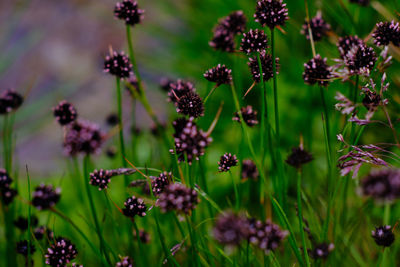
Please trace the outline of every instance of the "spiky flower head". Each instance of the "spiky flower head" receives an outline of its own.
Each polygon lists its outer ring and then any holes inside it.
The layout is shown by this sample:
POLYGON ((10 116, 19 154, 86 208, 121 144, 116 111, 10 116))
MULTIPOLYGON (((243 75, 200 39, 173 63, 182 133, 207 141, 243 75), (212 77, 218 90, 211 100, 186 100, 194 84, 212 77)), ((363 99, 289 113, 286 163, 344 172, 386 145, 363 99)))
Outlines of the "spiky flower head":
POLYGON ((51 266, 54 267, 63 267, 67 265, 70 261, 74 260, 76 256, 78 253, 74 244, 69 240, 65 238, 61 237, 57 237, 54 242, 47 250, 45 257, 46 261, 45 259, 46 264, 51 266))
POLYGON ((133 75, 132 69, 132 65, 128 56, 126 56, 124 52, 117 53, 116 51, 112 51, 110 55, 105 56, 104 67, 104 72, 109 73, 121 79, 125 79, 131 77, 129 76, 133 75))
POLYGON ((372 230, 372 236, 374 239, 377 245, 385 247, 387 247, 391 246, 395 239, 395 236, 390 225, 384 225, 386 226, 375 227, 375 230, 372 230))
POLYGON ((344 62, 348 70, 350 75, 364 75, 368 76, 375 64, 377 59, 376 54, 372 48, 365 45, 361 45, 357 46, 353 46, 347 53, 344 59, 344 62))
MULTIPOLYGON (((257 124, 258 124, 257 115, 257 111, 252 109, 254 108, 253 107, 249 105, 245 107, 242 107, 240 112, 243 118, 243 119, 248 126, 251 127, 257 124)), ((237 111, 232 119, 232 120, 240 122, 241 121, 240 116, 238 112, 237 111)))
POLYGON ((259 173, 257 168, 255 164, 252 160, 248 159, 242 161, 242 170, 241 175, 242 179, 256 179, 259 177, 259 173))
MULTIPOLYGON (((272 57, 264 51, 262 51, 260 55, 260 59, 262 68, 263 76, 263 81, 265 82, 269 80, 273 77, 274 73, 273 72, 273 64, 272 57)), ((260 72, 258 60, 257 56, 253 56, 255 57, 249 58, 249 60, 248 65, 254 81, 258 83, 261 81, 260 77, 260 72)), ((279 58, 275 58, 276 68, 276 74, 278 74, 279 62, 279 58)))
POLYGON ((236 214, 230 211, 219 214, 217 218, 213 231, 214 238, 222 244, 227 245, 235 246, 239 245, 243 240, 247 239, 248 231, 248 227, 249 227, 247 218, 241 215, 236 214))
POLYGON ((347 54, 352 48, 354 46, 359 47, 357 46, 361 46, 365 44, 363 40, 361 39, 356 35, 354 36, 352 36, 340 37, 338 42, 337 45, 338 49, 340 53, 341 58, 344 58, 347 54))
POLYGON ((220 50, 224 52, 232 52, 235 50, 234 35, 234 34, 223 27, 217 27, 214 29, 214 33, 209 45, 216 50, 220 50))
POLYGON ((335 247, 333 243, 321 243, 317 245, 312 249, 313 250, 309 249, 309 254, 315 259, 326 259, 329 255, 334 249, 335 247))
POLYGON ((372 35, 374 39, 374 43, 379 46, 387 46, 391 42, 396 46, 400 46, 400 29, 399 22, 396 22, 392 21, 390 22, 380 22, 376 24, 376 28, 372 35))
MULTIPOLYGON (((309 21, 309 24, 312 35, 313 41, 318 42, 316 41, 320 41, 323 37, 327 36, 327 34, 331 29, 331 27, 328 23, 323 20, 321 12, 318 12, 316 16, 309 21)), ((306 20, 302 27, 301 33, 305 36, 308 41, 310 38, 308 27, 308 23, 306 20)))
POLYGON ((7 89, 1 94, 0 99, 0 114, 6 114, 16 110, 21 106, 24 100, 23 96, 14 90, 12 89, 7 89))
POLYGON ((173 183, 165 187, 163 192, 159 196, 157 200, 156 204, 164 213, 170 211, 174 210, 181 213, 188 214, 195 208, 199 201, 197 193, 194 189, 188 188, 182 184, 178 183, 173 183))
POLYGON ((137 198, 134 196, 128 198, 127 199, 124 203, 124 205, 123 214, 128 217, 132 218, 137 215, 141 217, 144 217, 146 214, 147 207, 146 206, 143 200, 144 199, 137 198))
POLYGON ((61 193, 61 189, 59 188, 55 188, 54 189, 52 185, 47 185, 41 184, 35 188, 35 191, 33 192, 32 205, 38 209, 39 210, 43 210, 48 209, 54 206, 60 199, 61 193))
POLYGON ((70 103, 65 100, 62 100, 57 106, 53 108, 53 114, 59 124, 63 126, 71 123, 76 120, 76 119, 78 115, 76 110, 74 106, 70 103))
POLYGON ((254 15, 255 21, 261 24, 262 27, 267 26, 272 29, 278 26, 283 26, 288 18, 288 10, 286 7, 286 3, 283 3, 282 0, 261 0, 257 2, 256 11, 254 15))
POLYGON ((197 93, 193 92, 188 92, 188 93, 180 97, 177 103, 176 107, 176 111, 179 113, 190 116, 191 117, 197 118, 204 115, 204 108, 203 103, 201 98, 197 93))
MULTIPOLYGON (((175 149, 178 156, 178 162, 184 162, 186 157, 188 162, 191 165, 193 160, 199 160, 199 157, 203 155, 207 146, 211 143, 212 139, 208 135, 198 128, 194 121, 193 116, 189 120, 185 121, 181 121, 182 124, 178 127, 174 127, 175 129, 174 139, 175 143, 175 149)), ((173 153, 175 151, 171 150, 169 151, 173 153)))
POLYGON ((16 252, 19 254, 23 254, 21 255, 27 256, 28 254, 28 243, 30 247, 30 252, 31 256, 36 250, 34 245, 30 242, 27 241, 29 240, 23 240, 18 242, 17 241, 16 248, 16 252))
POLYGON ((366 196, 370 196, 380 201, 390 201, 395 199, 400 198, 400 171, 396 169, 389 169, 385 168, 385 169, 371 171, 361 182, 361 188, 362 194, 366 196))
POLYGON ((240 50, 248 54, 255 52, 260 52, 265 51, 265 50, 268 46, 267 36, 265 34, 263 30, 255 29, 256 30, 250 29, 250 31, 246 33, 244 33, 241 42, 240 50))
POLYGON ((286 160, 286 163, 296 168, 300 168, 303 165, 313 160, 313 158, 311 154, 305 150, 304 149, 301 145, 300 147, 298 147, 292 148, 292 153, 290 154, 286 160))
POLYGON ((225 65, 218 64, 217 66, 210 69, 205 72, 203 76, 209 81, 212 82, 216 83, 217 85, 218 86, 222 84, 230 84, 232 80, 232 76, 231 74, 232 70, 228 69, 225 65))
POLYGON ((231 167, 237 166, 238 162, 236 155, 232 155, 231 153, 226 153, 220 157, 220 161, 218 163, 219 167, 218 168, 220 172, 227 172, 229 171, 231 167))
POLYGON ((229 32, 233 34, 239 34, 243 32, 246 28, 247 19, 242 10, 238 10, 240 11, 235 11, 229 14, 228 16, 221 19, 218 26, 225 29, 229 32))
POLYGON ((137 1, 129 0, 124 0, 121 2, 116 3, 116 5, 114 9, 114 13, 115 17, 119 19, 124 20, 127 25, 133 26, 140 23, 142 21, 143 17, 144 10, 139 9, 137 1))
POLYGON ((351 3, 360 4, 358 5, 364 6, 368 6, 370 2, 370 0, 350 0, 351 3))
POLYGON ((173 173, 164 171, 165 172, 160 173, 159 176, 155 177, 150 177, 152 178, 151 185, 154 195, 158 195, 163 192, 164 188, 168 185, 169 185, 172 180, 172 174, 173 173))
POLYGON ((180 98, 184 95, 189 94, 187 93, 193 92, 193 94, 196 90, 194 86, 191 82, 179 79, 175 82, 170 82, 169 85, 169 90, 168 92, 169 100, 174 103, 177 103, 180 98))
POLYGON ((249 234, 248 239, 250 243, 254 244, 264 251, 267 255, 271 251, 275 250, 282 242, 288 234, 288 232, 283 230, 277 225, 271 222, 269 219, 265 222, 260 221, 255 219, 249 219, 249 234))
POLYGON ((107 170, 99 169, 101 170, 95 170, 91 173, 90 174, 90 179, 89 183, 94 186, 98 187, 99 191, 100 191, 107 188, 113 174, 111 171, 107 170))
POLYGON ((304 67, 303 78, 306 84, 312 85, 317 84, 321 86, 327 86, 329 83, 329 79, 333 77, 332 76, 330 68, 328 64, 326 63, 327 59, 321 57, 319 54, 306 63, 305 62, 304 67))
POLYGON ((105 135, 100 129, 98 125, 84 120, 79 120, 67 126, 66 135, 65 133, 63 145, 65 153, 70 156, 75 156, 81 153, 84 154, 95 154, 99 152, 101 147, 105 140, 105 135))
POLYGON ((124 256, 126 257, 122 257, 120 262, 117 262, 115 266, 118 267, 133 267, 133 260, 128 256, 124 256))

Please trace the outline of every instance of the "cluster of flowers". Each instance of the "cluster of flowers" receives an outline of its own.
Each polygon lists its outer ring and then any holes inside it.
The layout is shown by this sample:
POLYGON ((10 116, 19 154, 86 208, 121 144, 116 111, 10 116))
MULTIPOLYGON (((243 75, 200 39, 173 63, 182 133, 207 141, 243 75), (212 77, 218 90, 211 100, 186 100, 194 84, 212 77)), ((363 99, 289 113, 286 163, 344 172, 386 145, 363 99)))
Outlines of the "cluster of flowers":
POLYGON ((17 194, 17 190, 11 188, 11 183, 12 185, 13 180, 9 175, 5 169, 0 169, 0 193, 1 199, 4 204, 4 205, 8 205, 12 202, 14 198, 17 194))

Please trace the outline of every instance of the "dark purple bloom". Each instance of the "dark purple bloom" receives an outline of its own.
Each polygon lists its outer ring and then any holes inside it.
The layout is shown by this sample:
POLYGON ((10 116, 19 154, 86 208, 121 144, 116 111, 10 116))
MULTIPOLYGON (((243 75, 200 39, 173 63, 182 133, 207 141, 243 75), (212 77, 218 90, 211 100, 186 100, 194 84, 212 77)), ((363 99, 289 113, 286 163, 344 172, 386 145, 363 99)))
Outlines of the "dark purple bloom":
POLYGON ((129 58, 123 53, 125 52, 116 53, 118 52, 114 51, 109 55, 108 54, 105 58, 104 65, 104 72, 109 73, 122 79, 129 78, 132 74, 133 76, 132 69, 132 65, 129 58))
MULTIPOLYGON (((248 105, 249 106, 243 107, 241 109, 241 111, 240 111, 243 118, 243 119, 247 125, 251 127, 257 124, 258 124, 257 115, 257 111, 255 110, 253 110, 252 106, 248 105)), ((233 116, 232 120, 240 122, 240 115, 236 111, 234 118, 233 116)))
POLYGON ((195 208, 199 201, 198 198, 197 193, 194 189, 188 188, 182 184, 178 183, 173 183, 165 187, 163 192, 159 196, 157 200, 156 204, 163 212, 167 212, 173 210, 187 214, 188 214, 195 208))
POLYGON ((74 106, 65 100, 62 100, 57 106, 53 108, 53 112, 54 116, 59 124, 63 126, 69 124, 74 121, 75 121, 78 115, 76 110, 74 106))
POLYGON ((283 26, 288 18, 288 9, 286 8, 286 4, 281 1, 283 0, 262 0, 257 2, 256 11, 254 15, 255 21, 259 23, 263 26, 267 26, 272 29, 278 26, 283 26))
POLYGON ((21 254, 25 256, 29 255, 28 254, 28 243, 30 247, 30 252, 31 256, 36 250, 33 244, 27 240, 23 240, 18 242, 17 241, 16 248, 17 253, 21 254))
POLYGON ((214 33, 212 39, 209 43, 210 46, 216 50, 220 50, 226 52, 232 52, 235 50, 234 35, 234 34, 230 32, 226 29, 223 27, 217 27, 214 29, 214 33))
MULTIPOLYGON (((273 61, 271 56, 264 51, 262 51, 260 55, 260 58, 263 75, 263 81, 265 82, 269 80, 273 77, 274 73, 273 72, 273 61)), ((260 72, 258 60, 257 56, 253 56, 255 57, 249 58, 249 60, 248 65, 250 69, 252 76, 253 80, 258 83, 261 81, 260 76, 260 72)), ((276 74, 278 74, 279 62, 279 58, 275 58, 276 68, 276 74)))
POLYGON ((248 220, 244 216, 236 214, 232 212, 226 212, 219 215, 218 216, 213 230, 214 238, 222 244, 227 245, 239 245, 242 241, 247 239, 248 232, 249 228, 248 220))
POLYGON ((372 35, 374 39, 374 43, 379 46, 387 46, 391 42, 396 46, 400 46, 400 29, 399 22, 396 22, 396 24, 393 20, 392 22, 380 22, 376 24, 376 28, 372 35))
POLYGON ((371 171, 361 182, 361 187, 363 195, 372 197, 378 200, 386 200, 390 201, 395 199, 400 198, 400 171, 396 169, 382 169, 380 170, 371 171))
POLYGON ((114 12, 115 17, 119 19, 124 20, 127 25, 133 26, 140 23, 142 21, 143 17, 144 10, 139 9, 138 6, 137 1, 127 0, 123 0, 122 2, 118 2, 115 7, 114 12))
POLYGON ((242 179, 256 179, 259 177, 259 173, 255 164, 252 160, 248 159, 242 161, 242 170, 241 175, 242 179))
POLYGON ((196 89, 195 89, 193 84, 191 82, 185 81, 179 79, 175 82, 170 82, 169 85, 169 93, 168 91, 169 100, 174 103, 176 103, 182 96, 187 94, 191 92, 195 92, 196 89))
POLYGON ((329 66, 326 62, 326 58, 321 58, 320 54, 316 56, 306 63, 305 62, 304 67, 303 78, 306 84, 312 85, 317 84, 321 86, 327 86, 329 83, 329 79, 333 77, 332 76, 331 71, 329 66))
POLYGON ((159 176, 155 177, 150 177, 152 178, 151 185, 154 195, 158 195, 163 192, 164 188, 171 183, 172 179, 172 173, 170 172, 161 172, 159 176))
POLYGON ((249 242, 254 244, 264 251, 267 255, 271 251, 276 250, 288 234, 288 232, 281 230, 279 226, 273 223, 269 219, 264 223, 255 219, 249 219, 249 233, 248 238, 249 242))
POLYGON ((128 217, 132 218, 137 215, 141 217, 145 217, 147 208, 143 200, 134 196, 131 196, 133 197, 129 197, 124 203, 124 207, 125 206, 123 210, 123 214, 128 217))
POLYGON ((61 189, 59 188, 54 189, 52 185, 47 185, 41 184, 35 188, 35 191, 33 192, 32 205, 38 209, 39 210, 43 210, 48 209, 54 206, 60 199, 61 189))
POLYGON ((359 36, 347 36, 345 37, 340 37, 338 42, 337 45, 339 51, 342 59, 343 58, 344 58, 349 51, 354 47, 352 46, 357 46, 355 47, 361 46, 365 44, 364 41, 359 38, 357 37, 359 36))
POLYGON ((46 264, 47 264, 53 267, 60 267, 65 266, 71 261, 75 258, 78 253, 74 244, 71 243, 71 241, 65 238, 61 237, 57 237, 54 241, 54 243, 47 249, 47 253, 45 255, 46 260, 46 264))
POLYGON ((227 172, 229 171, 231 167, 237 166, 238 162, 236 155, 232 155, 231 153, 226 153, 220 157, 220 161, 218 163, 219 167, 218 168, 220 172, 227 172))
MULTIPOLYGON (((316 16, 309 21, 310 28, 312 33, 313 41, 318 42, 316 41, 320 41, 323 37, 327 36, 327 33, 330 31, 331 27, 328 23, 325 22, 322 18, 321 12, 318 12, 316 16)), ((302 25, 302 29, 301 32, 306 38, 308 41, 310 38, 308 29, 308 25, 307 21, 302 25)))
POLYGON ((250 29, 250 31, 246 33, 244 33, 241 42, 240 50, 248 54, 252 53, 253 52, 263 52, 268 46, 267 36, 265 34, 263 30, 255 29, 256 30, 250 29))
POLYGON ((296 168, 300 168, 303 165, 313 160, 313 158, 311 154, 305 150, 304 149, 302 146, 298 147, 292 148, 292 152, 288 157, 286 160, 286 163, 296 168))
POLYGON ((231 74, 232 70, 228 69, 225 65, 218 64, 217 66, 210 69, 205 72, 203 76, 209 81, 211 82, 215 82, 218 86, 222 84, 230 84, 232 80, 232 78, 231 74))
POLYGON ((246 27, 247 19, 243 12, 244 11, 238 10, 240 11, 235 11, 231 13, 226 17, 222 18, 219 22, 218 26, 225 29, 229 32, 234 34, 238 34, 243 33, 246 27))
POLYGON ((201 98, 197 93, 193 92, 187 92, 189 93, 185 94, 179 98, 176 104, 176 111, 179 113, 192 117, 196 118, 200 117, 204 115, 204 108, 203 103, 201 98))
POLYGON ((392 227, 390 225, 386 225, 386 226, 375 227, 375 230, 372 231, 372 236, 374 239, 377 245, 385 247, 387 247, 391 246, 395 239, 395 236, 392 231, 392 227))

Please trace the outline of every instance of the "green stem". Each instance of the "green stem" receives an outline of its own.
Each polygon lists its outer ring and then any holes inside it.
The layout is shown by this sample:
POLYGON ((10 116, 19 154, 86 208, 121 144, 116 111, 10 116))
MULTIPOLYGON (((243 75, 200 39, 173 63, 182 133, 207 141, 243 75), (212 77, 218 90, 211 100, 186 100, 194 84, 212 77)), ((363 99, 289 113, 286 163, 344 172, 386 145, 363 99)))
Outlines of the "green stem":
POLYGON ((89 187, 89 184, 87 180, 86 180, 89 176, 88 166, 89 162, 89 155, 85 155, 83 161, 83 181, 85 185, 86 191, 88 198, 92 215, 94 221, 97 234, 99 239, 100 245, 100 249, 106 258, 107 262, 111 265, 111 262, 107 252, 105 251, 104 240, 101 231, 100 225, 98 219, 96 210, 93 199, 92 193, 89 187))
MULTIPOLYGON (((133 66, 135 76, 136 76, 139 86, 140 89, 142 89, 142 81, 140 73, 139 73, 137 65, 134 54, 133 46, 131 32, 131 26, 127 25, 126 26, 126 33, 128 45, 128 48, 131 62, 133 66)), ((142 92, 143 92, 143 90, 139 90, 142 92)))
POLYGON ((271 50, 272 58, 273 78, 273 84, 274 100, 275 126, 275 130, 277 141, 278 149, 280 145, 280 139, 279 118, 278 100, 277 83, 276 67, 275 52, 275 39, 274 28, 270 28, 271 34, 271 50))
MULTIPOLYGON (((116 79, 116 83, 117 99, 118 121, 119 119, 119 136, 121 156, 122 165, 125 169, 127 166, 125 148, 124 136, 123 132, 123 128, 122 107, 122 102, 121 91, 120 80, 117 76, 116 79)), ((125 186, 129 186, 129 180, 127 175, 124 175, 125 186)))
POLYGON ((299 229, 301 236, 303 248, 303 251, 306 263, 306 266, 310 267, 310 262, 307 249, 306 241, 303 224, 302 206, 301 193, 301 169, 299 169, 297 173, 297 197, 298 215, 299 225, 299 229))
MULTIPOLYGON (((28 205, 28 228, 27 232, 28 236, 28 247, 27 266, 30 267, 31 265, 31 205, 28 205)), ((26 166, 26 170, 28 186, 28 201, 30 204, 31 200, 31 196, 30 183, 30 179, 29 175, 28 166, 26 166)))
POLYGON ((384 214, 383 219, 384 225, 389 225, 390 223, 390 217, 391 207, 391 203, 385 203, 384 208, 384 214))
POLYGON ((265 133, 265 128, 266 108, 266 98, 265 100, 266 92, 266 86, 264 82, 262 65, 260 57, 260 53, 257 53, 257 59, 259 68, 260 76, 260 83, 264 86, 261 90, 261 108, 262 106, 261 113, 261 122, 260 141, 261 161, 261 165, 263 166, 264 165, 265 151, 264 145, 265 133))
POLYGON ((229 172, 233 186, 234 190, 235 198, 235 210, 238 211, 240 206, 239 192, 238 191, 237 185, 235 181, 234 177, 231 171, 229 169, 229 172))

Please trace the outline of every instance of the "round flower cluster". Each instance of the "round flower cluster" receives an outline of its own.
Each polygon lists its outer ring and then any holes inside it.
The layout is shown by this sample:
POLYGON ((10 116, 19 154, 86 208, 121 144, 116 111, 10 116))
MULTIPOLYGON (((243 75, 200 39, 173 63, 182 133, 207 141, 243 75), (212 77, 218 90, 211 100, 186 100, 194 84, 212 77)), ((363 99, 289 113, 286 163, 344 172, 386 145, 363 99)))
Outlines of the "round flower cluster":
POLYGON ((220 172, 227 172, 229 171, 231 167, 237 166, 238 161, 236 155, 232 155, 231 153, 226 153, 220 157, 220 161, 218 163, 219 167, 218 168, 220 172))
POLYGON ((204 108, 203 103, 201 98, 197 93, 193 92, 188 92, 179 98, 177 103, 176 104, 176 111, 179 113, 192 117, 196 118, 200 117, 204 115, 204 108))
POLYGON ((308 25, 309 25, 312 35, 313 41, 315 42, 320 41, 323 37, 327 36, 327 33, 331 30, 331 26, 326 22, 322 19, 322 17, 321 12, 318 12, 316 16, 309 21, 309 23, 306 21, 302 26, 302 28, 301 32, 306 38, 309 41, 310 37, 308 29, 308 25))
POLYGON ((365 44, 364 41, 357 36, 347 36, 345 37, 340 37, 338 42, 337 45, 338 49, 340 53, 341 58, 344 58, 347 54, 352 48, 354 46, 359 47, 357 46, 361 46, 365 44))
POLYGON ((169 100, 174 103, 177 103, 178 101, 182 96, 187 94, 191 92, 195 92, 196 90, 194 86, 191 82, 185 81, 179 79, 175 82, 171 82, 167 85, 169 86, 168 92, 169 100))
POLYGON ((385 247, 389 247, 393 243, 395 239, 395 235, 393 234, 392 227, 389 225, 384 225, 386 226, 375 227, 375 230, 372 231, 372 236, 374 239, 377 245, 385 247))
POLYGON ((164 188, 168 185, 169 185, 172 180, 172 173, 170 172, 161 172, 159 176, 155 177, 150 177, 152 178, 151 185, 153 192, 154 195, 158 195, 163 192, 164 188))
POLYGON ((121 2, 116 3, 116 5, 114 9, 114 13, 115 17, 119 19, 124 20, 127 25, 129 25, 133 26, 140 23, 142 21, 143 17, 144 10, 139 9, 138 6, 137 1, 128 0, 124 0, 121 2))
POLYGON ((209 81, 211 82, 215 82, 218 86, 222 84, 230 84, 232 80, 232 78, 231 74, 232 70, 228 69, 225 65, 218 64, 217 66, 210 69, 205 72, 203 76, 209 81))
POLYGON ((47 249, 47 253, 45 255, 46 260, 45 263, 53 267, 59 267, 64 266, 74 259, 78 253, 74 244, 71 243, 71 241, 65 238, 61 237, 57 237, 52 245, 47 249))
POLYGON ((241 42, 240 50, 248 54, 255 52, 261 52, 265 50, 268 46, 267 36, 265 34, 263 30, 255 29, 256 30, 250 29, 250 31, 246 33, 244 33, 241 42))
POLYGON ((272 29, 278 26, 283 26, 288 18, 288 9, 286 8, 286 4, 281 1, 283 0, 261 0, 257 2, 256 11, 254 15, 255 21, 259 23, 263 26, 267 26, 272 29))
POLYGON ((288 157, 286 160, 286 163, 296 168, 300 168, 303 165, 313 160, 313 159, 312 155, 301 147, 294 147, 296 148, 292 148, 292 152, 288 157))
POLYGON ((396 169, 382 169, 373 171, 366 176, 361 182, 361 189, 362 193, 366 196, 370 196, 378 200, 383 201, 389 201, 400 198, 400 171, 396 169))
POLYGON ((39 210, 43 210, 48 209, 54 206, 60 199, 61 189, 59 188, 54 189, 52 185, 47 185, 41 184, 35 188, 35 191, 33 192, 32 205, 38 209, 39 210))
MULTIPOLYGON (((266 82, 272 78, 274 74, 273 71, 273 61, 271 56, 264 51, 262 51, 259 56, 260 56, 261 65, 262 69, 263 77, 263 81, 266 82)), ((248 66, 249 66, 252 77, 255 82, 259 83, 261 80, 260 70, 257 56, 253 56, 255 57, 249 58, 248 66)), ((276 68, 276 74, 278 74, 279 62, 279 58, 275 58, 276 68)))
POLYGON ((80 153, 89 154, 99 153, 100 148, 104 141, 104 135, 100 129, 97 125, 87 121, 79 120, 67 126, 66 135, 65 133, 63 145, 65 153, 70 156, 74 156, 80 153))
POLYGON ((0 114, 6 114, 16 110, 21 106, 24 100, 22 96, 22 95, 11 89, 8 89, 1 94, 0 99, 0 114))
POLYGON ((213 234, 215 239, 222 244, 227 245, 239 245, 243 240, 247 239, 249 229, 248 220, 244 216, 236 214, 232 212, 226 212, 221 214, 217 217, 215 225, 213 229, 213 234))
POLYGON ((55 107, 53 108, 53 112, 54 116, 59 124, 63 126, 71 123, 76 120, 77 116, 77 112, 74 106, 65 100, 63 100, 55 107))
POLYGON ((248 159, 242 161, 242 170, 241 175, 242 179, 247 179, 251 178, 252 179, 256 179, 259 177, 259 173, 257 168, 255 164, 252 160, 248 159))
POLYGON ((332 76, 330 68, 326 62, 328 60, 325 58, 321 58, 320 54, 316 56, 306 63, 305 62, 304 67, 303 78, 306 84, 312 85, 317 84, 321 86, 327 86, 329 83, 329 79, 333 77, 332 76))
POLYGON ((376 54, 372 48, 367 46, 363 44, 364 45, 354 46, 349 50, 344 58, 344 62, 348 70, 350 75, 367 75, 367 77, 374 66, 377 59, 376 54))
POLYGON ((175 211, 183 213, 188 214, 195 208, 199 201, 198 198, 197 193, 194 189, 188 188, 182 184, 178 183, 173 183, 165 187, 163 192, 159 196, 157 200, 156 205, 164 212, 175 210, 175 211))
POLYGON ((129 58, 124 54, 124 52, 117 53, 117 52, 113 50, 111 54, 106 56, 105 58, 104 65, 104 72, 109 73, 121 79, 129 78, 133 74, 132 69, 132 65, 129 58))
POLYGON ((396 46, 400 47, 400 29, 399 22, 395 22, 393 21, 391 22, 380 22, 376 24, 376 28, 372 36, 374 39, 374 43, 379 46, 387 46, 391 42, 396 46))
POLYGON ((147 208, 143 200, 134 196, 130 197, 124 202, 124 209, 122 210, 124 215, 128 217, 132 218, 137 215, 141 217, 144 217, 146 214, 146 210, 147 208))
MULTIPOLYGON (((240 112, 246 124, 251 127, 257 124, 258 124, 257 115, 257 111, 255 110, 253 110, 252 106, 249 105, 245 107, 242 107, 240 112)), ((240 116, 238 112, 236 112, 234 118, 233 116, 232 120, 240 122, 240 116)))

